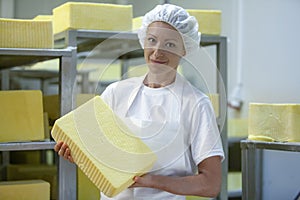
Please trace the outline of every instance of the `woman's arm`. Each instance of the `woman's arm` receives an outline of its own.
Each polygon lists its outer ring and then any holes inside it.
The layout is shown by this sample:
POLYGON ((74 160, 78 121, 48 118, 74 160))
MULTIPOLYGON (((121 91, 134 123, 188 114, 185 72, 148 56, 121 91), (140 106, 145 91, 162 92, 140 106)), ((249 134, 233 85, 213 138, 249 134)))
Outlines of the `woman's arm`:
POLYGON ((221 186, 221 179, 222 175, 221 168, 221 157, 217 156, 212 156, 202 161, 198 166, 198 173, 197 175, 182 177, 172 177, 148 174, 143 176, 134 178, 135 183, 131 187, 149 187, 158 189, 166 191, 174 194, 183 195, 190 195, 208 197, 215 197, 219 194, 221 186))

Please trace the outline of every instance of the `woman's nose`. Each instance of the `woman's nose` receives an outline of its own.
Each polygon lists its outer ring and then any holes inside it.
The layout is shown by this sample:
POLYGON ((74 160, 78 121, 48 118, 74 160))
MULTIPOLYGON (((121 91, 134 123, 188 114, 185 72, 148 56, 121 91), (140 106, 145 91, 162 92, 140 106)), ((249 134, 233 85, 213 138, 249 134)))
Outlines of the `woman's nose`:
POLYGON ((153 47, 153 52, 156 57, 157 55, 157 57, 162 55, 164 50, 163 49, 159 43, 157 44, 153 47))

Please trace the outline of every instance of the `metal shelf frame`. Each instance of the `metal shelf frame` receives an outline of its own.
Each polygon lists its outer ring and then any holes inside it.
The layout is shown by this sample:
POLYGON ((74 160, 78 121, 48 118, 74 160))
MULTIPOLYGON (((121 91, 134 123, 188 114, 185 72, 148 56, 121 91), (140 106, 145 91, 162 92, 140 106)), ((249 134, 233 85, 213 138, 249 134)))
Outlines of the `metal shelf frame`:
POLYGON ((300 152, 300 143, 292 143, 288 142, 284 143, 280 142, 267 142, 247 140, 241 140, 240 144, 242 152, 242 199, 258 200, 262 198, 262 190, 261 192, 262 186, 262 150, 277 150, 281 151, 300 152))
MULTIPOLYGON (((108 39, 110 44, 118 49, 118 51, 103 49, 103 57, 110 56, 109 54, 114 54, 113 57, 117 57, 121 60, 122 68, 121 73, 124 74, 127 70, 128 66, 126 60, 131 58, 142 57, 143 55, 143 51, 140 46, 138 39, 137 33, 133 32, 119 32, 113 31, 91 30, 67 30, 54 36, 55 43, 57 48, 73 47, 76 48, 77 53, 85 51, 91 51, 98 45, 108 39), (126 53, 119 51, 121 48, 125 48, 126 53)), ((201 39, 200 46, 207 46, 216 45, 216 64, 222 79, 217 81, 217 92, 221 92, 224 85, 227 94, 227 38, 223 36, 205 35, 201 35, 201 39)), ((225 116, 225 122, 222 130, 221 131, 222 141, 225 155, 225 159, 222 164, 222 185, 220 194, 217 199, 224 200, 228 199, 227 183, 228 165, 228 155, 227 132, 227 117, 225 116)), ((59 183, 71 184, 64 180, 60 180, 59 183)), ((73 63, 76 67, 76 57, 74 57, 73 63)), ((220 105, 227 105, 227 102, 220 102, 220 105)), ((66 196, 59 199, 71 199, 66 196)), ((221 98, 220 101, 226 101, 226 99, 221 98)), ((75 176, 76 171, 73 171, 73 176, 75 176)), ((226 115, 228 113, 220 113, 226 115)))
MULTIPOLYGON (((36 49, 14 48, 0 48, 0 69, 2 73, 2 80, 1 89, 6 91, 9 87, 9 81, 8 77, 9 73, 9 68, 22 65, 26 65, 52 59, 59 58, 59 80, 60 112, 62 116, 73 109, 72 104, 74 96, 73 91, 76 75, 76 68, 74 64, 74 58, 76 55, 76 49, 72 47, 68 47, 63 49, 36 49)), ((59 199, 76 199, 76 193, 72 194, 76 185, 74 177, 69 177, 69 171, 74 171, 75 167, 63 159, 61 157, 58 164, 59 174, 59 179, 65 181, 59 182, 59 193, 69 195, 64 198, 59 197, 59 199), (65 183, 66 180, 68 184, 65 183)), ((37 142, 15 143, 0 143, 0 151, 2 151, 4 156, 3 161, 6 162, 9 157, 7 152, 11 151, 52 149, 54 146, 54 142, 48 142, 37 142)))

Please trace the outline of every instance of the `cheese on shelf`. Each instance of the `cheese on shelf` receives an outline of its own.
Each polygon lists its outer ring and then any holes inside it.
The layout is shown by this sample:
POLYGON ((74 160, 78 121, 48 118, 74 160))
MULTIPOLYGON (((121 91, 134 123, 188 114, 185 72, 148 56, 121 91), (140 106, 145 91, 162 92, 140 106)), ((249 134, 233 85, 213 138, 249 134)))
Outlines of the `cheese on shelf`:
POLYGON ((114 196, 128 187, 133 183, 133 178, 147 172, 152 169, 153 165, 156 160, 156 155, 138 138, 132 133, 129 129, 113 112, 104 102, 99 95, 57 120, 54 125, 51 133, 55 141, 63 141, 69 145, 74 160, 77 165, 97 187, 101 191, 106 195, 110 197, 114 196))
POLYGON ((35 20, 39 20, 43 21, 47 20, 52 21, 53 20, 53 16, 51 15, 38 15, 32 19, 35 20))
POLYGON ((16 19, 0 18, 0 28, 1 32, 0 37, 0 48, 53 48, 54 42, 53 36, 52 21, 46 20, 34 20, 16 19))
POLYGON ((72 2, 68 2, 53 9, 53 16, 54 34, 55 34, 71 29, 79 29, 100 30, 123 31, 128 31, 132 29, 132 5, 121 5, 101 3, 92 3, 72 2))
POLYGON ((252 140, 275 141, 285 142, 288 141, 300 141, 300 104, 274 104, 254 103, 250 103, 249 108, 249 113, 248 138, 252 140))
POLYGON ((9 164, 6 168, 6 177, 8 181, 27 180, 29 180, 38 179, 46 181, 51 184, 50 185, 50 198, 52 199, 56 199, 58 193, 57 190, 58 186, 57 185, 57 167, 56 165, 36 164, 9 164))
POLYGON ((230 118, 232 119, 228 119, 228 137, 242 137, 246 138, 248 134, 248 119, 246 118, 230 118))
POLYGON ((22 181, 1 181, 0 184, 0 199, 3 200, 49 200, 50 198, 50 186, 48 182, 41 180, 26 180, 22 181))
POLYGON ((135 31, 136 31, 140 28, 142 24, 143 16, 138 16, 140 17, 136 17, 132 19, 132 30, 135 31))
POLYGON ((17 90, 15 91, 0 91, 0 108, 1 112, 0 119, 0 142, 6 142, 27 141, 44 140, 44 129, 43 114, 42 95, 41 91, 37 90, 17 90))
POLYGON ((186 11, 197 19, 199 26, 199 32, 201 32, 203 34, 216 35, 220 35, 221 33, 221 11, 219 10, 205 10, 191 9, 187 9, 186 11))

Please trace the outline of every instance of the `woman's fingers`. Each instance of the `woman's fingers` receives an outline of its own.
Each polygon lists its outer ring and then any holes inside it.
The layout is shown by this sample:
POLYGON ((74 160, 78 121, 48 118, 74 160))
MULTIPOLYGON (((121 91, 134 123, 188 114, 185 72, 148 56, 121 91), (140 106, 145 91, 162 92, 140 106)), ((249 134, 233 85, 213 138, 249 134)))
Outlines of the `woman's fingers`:
POLYGON ((58 151, 60 150, 62 145, 64 144, 62 143, 64 142, 60 141, 59 142, 58 141, 54 147, 54 149, 56 152, 60 152, 58 151))
POLYGON ((68 145, 61 141, 60 141, 54 146, 54 150, 59 154, 57 155, 64 157, 64 159, 68 160, 73 163, 74 161, 71 155, 71 152, 68 146, 68 145))

